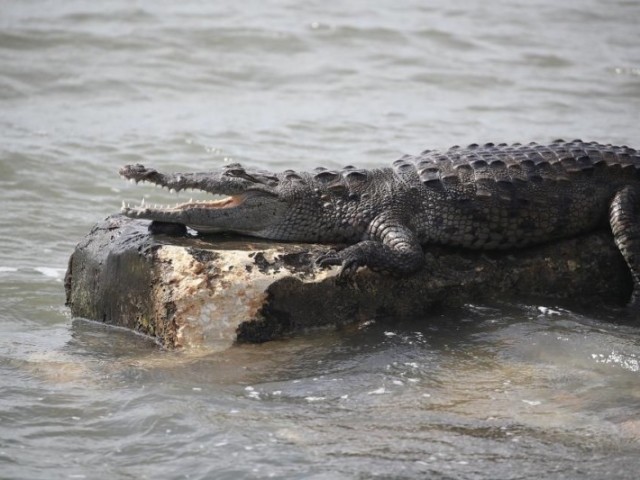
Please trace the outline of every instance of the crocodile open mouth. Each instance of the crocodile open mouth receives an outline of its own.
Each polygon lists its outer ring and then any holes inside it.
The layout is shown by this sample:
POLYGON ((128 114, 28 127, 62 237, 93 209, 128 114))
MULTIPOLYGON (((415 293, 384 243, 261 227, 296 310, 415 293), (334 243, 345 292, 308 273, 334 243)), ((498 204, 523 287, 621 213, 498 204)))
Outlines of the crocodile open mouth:
POLYGON ((168 212, 175 212, 190 209, 224 209, 237 207, 242 204, 245 199, 245 195, 235 195, 216 200, 195 200, 191 199, 187 202, 179 203, 172 205, 147 204, 143 198, 142 202, 138 205, 132 205, 122 201, 122 212, 140 213, 149 212, 150 210, 168 212))

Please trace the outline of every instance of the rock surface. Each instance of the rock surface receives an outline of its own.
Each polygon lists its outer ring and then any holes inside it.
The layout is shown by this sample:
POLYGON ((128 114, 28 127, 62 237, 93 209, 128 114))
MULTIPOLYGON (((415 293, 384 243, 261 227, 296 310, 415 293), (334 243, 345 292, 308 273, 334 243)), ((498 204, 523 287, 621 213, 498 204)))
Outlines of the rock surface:
POLYGON ((323 245, 274 243, 250 238, 219 236, 206 238, 176 237, 148 233, 148 222, 113 216, 96 225, 78 245, 70 259, 65 284, 68 305, 73 315, 124 327, 156 337, 159 343, 169 348, 181 347, 223 349, 237 341, 261 342, 312 328, 343 325, 379 317, 426 317, 438 307, 482 300, 543 296, 558 299, 578 299, 585 305, 601 303, 624 304, 631 290, 631 280, 626 266, 609 233, 602 232, 530 249, 510 252, 471 252, 433 246, 426 249, 426 267, 416 275, 401 278, 386 276, 360 268, 354 280, 344 284, 335 281, 338 269, 319 270, 312 259, 329 248, 323 245))

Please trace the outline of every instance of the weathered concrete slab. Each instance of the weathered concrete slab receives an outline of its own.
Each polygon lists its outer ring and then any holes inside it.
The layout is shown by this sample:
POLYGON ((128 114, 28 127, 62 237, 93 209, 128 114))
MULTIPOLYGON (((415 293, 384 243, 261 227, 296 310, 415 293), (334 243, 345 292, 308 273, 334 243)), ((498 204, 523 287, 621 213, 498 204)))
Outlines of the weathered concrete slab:
POLYGON ((261 342, 311 328, 348 324, 381 316, 397 317, 428 316, 437 306, 504 297, 541 296, 563 299, 573 298, 584 304, 602 303, 623 304, 631 290, 631 279, 623 260, 606 231, 541 247, 507 253, 486 253, 431 247, 427 251, 425 268, 416 275, 403 278, 391 277, 361 269, 354 280, 346 284, 336 282, 337 269, 319 270, 312 260, 328 246, 277 243, 238 237, 181 238, 149 234, 148 222, 113 216, 96 225, 76 248, 70 260, 65 283, 68 304, 73 315, 125 327, 156 337, 160 343, 170 348, 181 347, 225 348, 237 341, 261 342))

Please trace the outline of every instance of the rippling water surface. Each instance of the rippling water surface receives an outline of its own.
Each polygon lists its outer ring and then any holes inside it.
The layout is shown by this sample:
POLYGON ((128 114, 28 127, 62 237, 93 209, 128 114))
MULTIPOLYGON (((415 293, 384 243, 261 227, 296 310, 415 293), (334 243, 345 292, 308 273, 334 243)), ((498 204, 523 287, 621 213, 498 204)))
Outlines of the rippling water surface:
POLYGON ((615 323, 615 313, 583 315, 547 304, 474 305, 406 323, 379 321, 339 332, 322 332, 256 346, 241 345, 220 353, 167 352, 130 333, 71 318, 64 306, 62 278, 73 246, 96 221, 118 210, 121 199, 136 200, 142 192, 123 183, 115 172, 123 163, 142 162, 166 169, 203 169, 233 160, 276 169, 352 164, 373 166, 425 148, 486 141, 544 141, 567 137, 640 146, 640 3, 631 0, 434 2, 152 1, 23 1, 0 4, 0 427, 0 477, 13 479, 96 478, 454 478, 459 479, 636 478, 640 460, 640 329, 615 323))

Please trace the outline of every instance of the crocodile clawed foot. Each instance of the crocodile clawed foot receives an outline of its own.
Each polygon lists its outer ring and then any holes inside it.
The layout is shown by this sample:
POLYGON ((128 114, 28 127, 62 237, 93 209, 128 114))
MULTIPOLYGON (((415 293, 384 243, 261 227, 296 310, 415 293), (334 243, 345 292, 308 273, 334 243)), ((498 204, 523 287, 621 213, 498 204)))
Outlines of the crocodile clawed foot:
POLYGON ((342 267, 336 278, 336 283, 345 284, 354 277, 355 273, 360 265, 356 260, 348 258, 344 259, 340 253, 334 250, 331 250, 318 256, 315 261, 318 266, 322 268, 325 268, 333 266, 340 266, 342 267))
POLYGON ((330 250, 325 253, 321 254, 316 258, 315 263, 321 268, 327 268, 332 266, 343 265, 343 260, 337 251, 333 250, 330 250))
POLYGON ((359 267, 358 262, 348 260, 343 262, 342 268, 336 279, 336 282, 343 285, 354 279, 355 274, 359 267))

